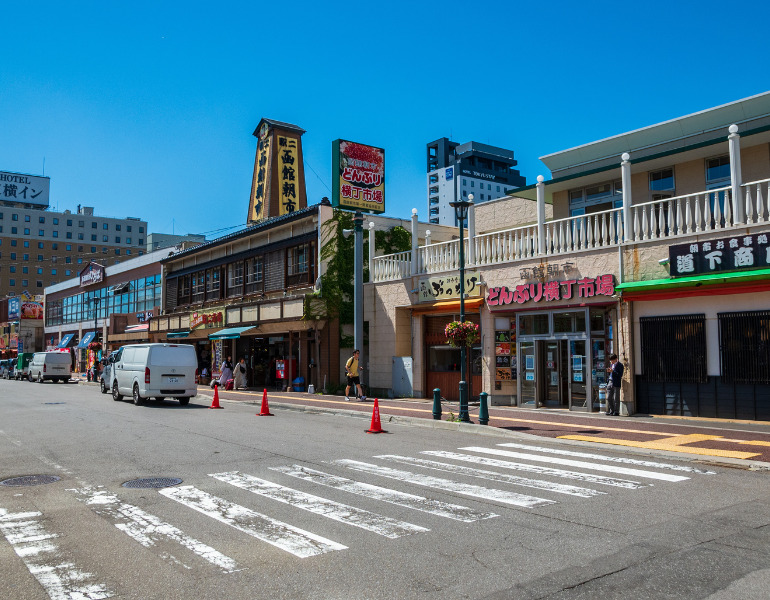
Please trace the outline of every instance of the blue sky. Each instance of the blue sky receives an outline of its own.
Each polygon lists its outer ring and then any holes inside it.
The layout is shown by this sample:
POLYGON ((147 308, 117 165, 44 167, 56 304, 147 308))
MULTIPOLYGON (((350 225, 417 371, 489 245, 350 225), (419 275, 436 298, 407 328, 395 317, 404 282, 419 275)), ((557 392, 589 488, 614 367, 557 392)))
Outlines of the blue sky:
POLYGON ((309 204, 330 195, 331 142, 339 137, 386 148, 386 214, 407 218, 414 206, 426 221, 425 144, 445 135, 460 143, 473 140, 513 149, 523 175, 533 184, 537 175, 551 176, 537 157, 769 90, 770 55, 766 43, 770 11, 767 1, 729 3, 705 2, 391 2, 387 3, 255 2, 13 2, 2 8, 3 34, 0 46, 0 170, 37 174, 51 176, 51 206, 74 211, 77 205, 94 206, 97 215, 147 218, 151 232, 208 233, 245 223, 257 139, 251 135, 262 116, 293 123, 306 130, 303 141, 309 204))

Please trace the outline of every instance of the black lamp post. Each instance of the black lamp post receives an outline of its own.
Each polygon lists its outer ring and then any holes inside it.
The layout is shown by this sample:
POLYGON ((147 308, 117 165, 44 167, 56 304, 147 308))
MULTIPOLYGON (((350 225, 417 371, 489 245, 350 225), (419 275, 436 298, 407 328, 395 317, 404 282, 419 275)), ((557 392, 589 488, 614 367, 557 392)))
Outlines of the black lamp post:
MULTIPOLYGON (((459 224, 459 262, 460 284, 460 321, 465 322, 465 270, 464 239, 464 224, 467 217, 469 208, 473 205, 473 194, 468 195, 469 201, 461 200, 449 203, 454 208, 459 224)), ((468 395, 466 373, 466 347, 464 343, 461 347, 461 357, 460 361, 461 377, 459 384, 459 395, 460 399, 459 414, 459 420, 462 422, 470 422, 468 407, 468 395)))

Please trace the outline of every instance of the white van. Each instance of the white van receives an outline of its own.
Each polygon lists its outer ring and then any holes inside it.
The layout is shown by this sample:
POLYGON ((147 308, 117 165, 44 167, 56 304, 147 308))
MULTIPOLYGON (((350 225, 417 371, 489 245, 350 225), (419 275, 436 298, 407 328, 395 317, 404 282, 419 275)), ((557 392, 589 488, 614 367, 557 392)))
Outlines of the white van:
POLYGON ((32 359, 29 364, 28 379, 30 382, 35 381, 41 383, 45 380, 68 382, 71 377, 72 372, 71 365, 71 357, 69 352, 55 352, 39 352, 34 354, 32 359))
POLYGON ((167 344, 155 343, 123 346, 115 356, 110 375, 112 395, 115 401, 122 400, 124 395, 131 395, 135 404, 140 405, 145 399, 153 397, 160 402, 168 397, 177 398, 182 405, 188 404, 190 397, 197 395, 197 356, 193 346, 182 344, 167 344))

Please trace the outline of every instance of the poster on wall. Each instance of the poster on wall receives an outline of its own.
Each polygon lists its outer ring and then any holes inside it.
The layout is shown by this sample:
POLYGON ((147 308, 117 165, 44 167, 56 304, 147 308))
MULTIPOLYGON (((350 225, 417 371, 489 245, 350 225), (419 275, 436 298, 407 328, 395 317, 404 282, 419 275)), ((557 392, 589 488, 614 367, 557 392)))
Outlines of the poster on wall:
POLYGON ((384 149, 339 139, 333 142, 332 155, 333 193, 332 203, 335 207, 366 211, 372 213, 381 213, 385 211, 385 188, 384 149))

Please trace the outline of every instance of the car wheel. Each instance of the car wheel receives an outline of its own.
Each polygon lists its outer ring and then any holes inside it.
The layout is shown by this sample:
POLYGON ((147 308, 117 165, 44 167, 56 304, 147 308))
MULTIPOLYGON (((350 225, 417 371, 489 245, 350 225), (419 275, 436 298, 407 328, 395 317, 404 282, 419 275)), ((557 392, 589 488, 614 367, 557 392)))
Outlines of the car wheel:
POLYGON ((135 384, 133 388, 133 400, 134 404, 138 406, 142 404, 143 403, 143 399, 141 397, 139 392, 139 388, 137 384, 135 384))
POLYGON ((106 394, 108 390, 106 383, 103 379, 101 380, 100 381, 100 390, 102 394, 106 394))
POLYGON ((190 397, 181 397, 179 398, 178 398, 180 405, 185 406, 189 404, 190 397))
POLYGON ((115 381, 114 383, 113 381, 112 392, 112 396, 114 401, 121 401, 123 398, 122 394, 119 393, 117 381, 115 381))

